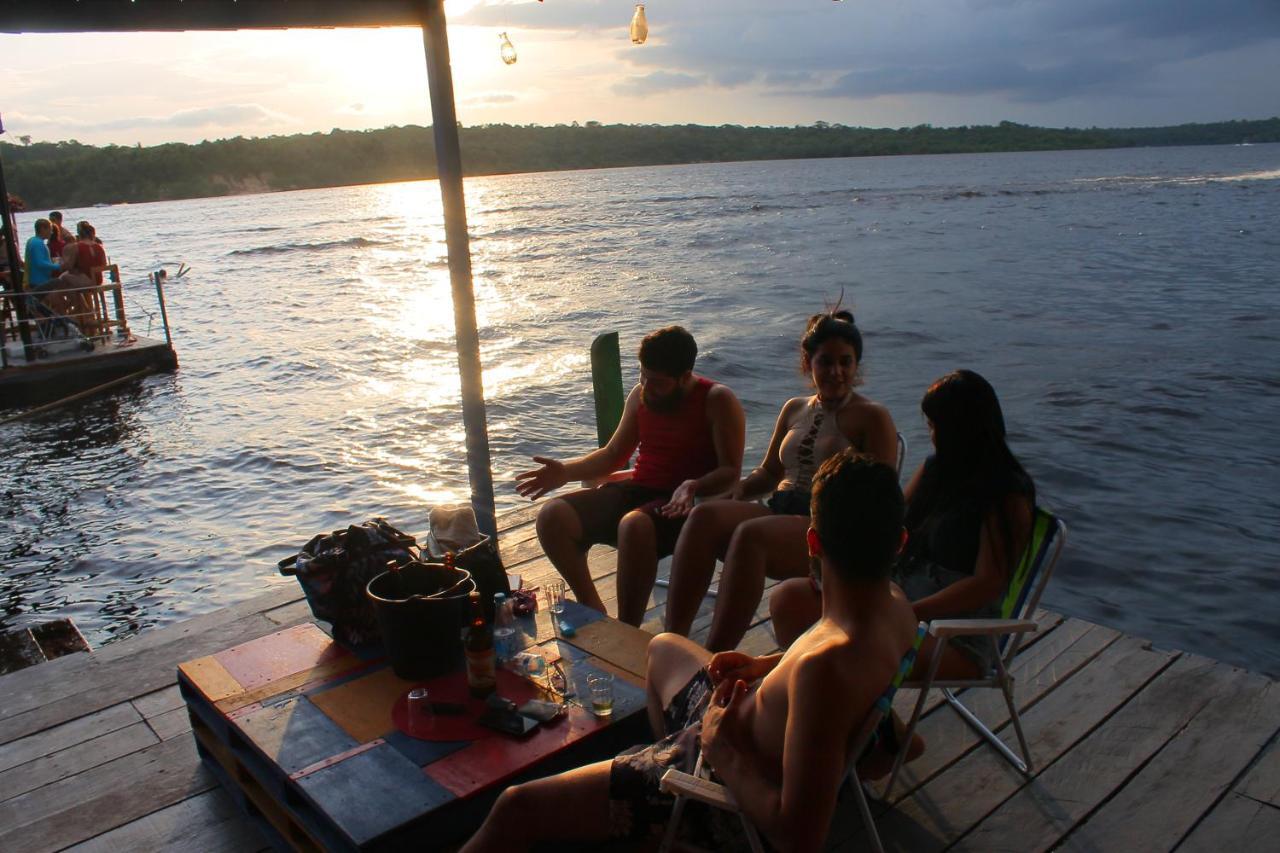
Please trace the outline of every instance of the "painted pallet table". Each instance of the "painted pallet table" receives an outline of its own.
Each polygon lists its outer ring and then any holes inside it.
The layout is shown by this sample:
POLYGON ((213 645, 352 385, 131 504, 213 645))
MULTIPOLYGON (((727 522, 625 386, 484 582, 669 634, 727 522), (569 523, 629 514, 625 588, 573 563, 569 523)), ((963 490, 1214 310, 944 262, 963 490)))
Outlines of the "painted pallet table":
MULTIPOLYGON (((545 612, 517 620, 516 649, 536 647, 565 672, 568 713, 519 740, 477 726, 486 703, 469 697, 461 670, 417 683, 398 678, 385 658, 346 649, 314 623, 307 622, 178 666, 178 680, 202 761, 277 848, 300 850, 378 850, 458 843, 471 835, 504 787, 610 755, 647 737, 643 666, 649 635, 569 601, 563 619, 574 630, 561 632, 545 612), (439 715, 427 731, 415 730, 404 714, 404 695, 415 686, 426 686, 435 700, 461 703, 467 710, 460 716, 439 715), (600 719, 587 710, 587 677, 604 670, 615 675, 614 714, 600 719)), ((504 669, 499 672, 499 693, 517 702, 545 696, 545 688, 504 669)))

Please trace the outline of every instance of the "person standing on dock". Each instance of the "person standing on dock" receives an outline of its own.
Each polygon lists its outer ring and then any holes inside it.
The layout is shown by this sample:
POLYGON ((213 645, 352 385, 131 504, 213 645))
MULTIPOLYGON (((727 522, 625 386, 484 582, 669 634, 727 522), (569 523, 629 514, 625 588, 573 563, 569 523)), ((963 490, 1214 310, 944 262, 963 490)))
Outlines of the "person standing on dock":
POLYGON ((28 287, 39 287, 58 274, 59 268, 57 262, 51 258, 46 242, 52 232, 52 225, 48 219, 40 218, 34 222, 34 234, 26 243, 23 261, 26 269, 27 283, 28 287))
POLYGON ((676 325, 647 334, 639 347, 640 382, 629 392, 618 427, 606 445, 584 456, 565 461, 535 455, 532 459, 542 467, 517 474, 517 492, 534 500, 572 481, 609 481, 549 501, 539 511, 536 528, 544 552, 572 588, 579 602, 605 613, 607 609, 592 581, 586 555, 593 544, 615 544, 618 552, 617 577, 618 619, 636 626, 642 621, 660 558, 670 555, 696 497, 721 493, 738 481, 745 443, 745 413, 730 388, 692 373, 698 347, 690 332, 676 325), (613 474, 624 467, 638 447, 637 459, 629 478, 613 474))
POLYGON ((51 211, 48 218, 51 225, 51 232, 47 240, 49 252, 52 258, 60 258, 67 243, 75 241, 75 237, 63 224, 63 214, 59 211, 51 211))

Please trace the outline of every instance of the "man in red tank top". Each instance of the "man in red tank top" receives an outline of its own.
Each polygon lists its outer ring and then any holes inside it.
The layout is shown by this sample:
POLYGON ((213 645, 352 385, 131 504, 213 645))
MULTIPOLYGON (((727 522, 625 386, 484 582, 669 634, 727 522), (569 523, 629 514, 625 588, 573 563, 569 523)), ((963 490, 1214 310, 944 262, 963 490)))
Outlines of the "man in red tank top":
POLYGON ((540 456, 532 457, 541 467, 517 475, 517 491, 533 500, 570 482, 600 480, 626 467, 634 451, 639 450, 631 476, 570 493, 543 504, 537 518, 537 534, 545 553, 574 591, 577 601, 606 613, 606 608, 591 579, 586 554, 593 544, 617 545, 618 619, 639 626, 655 580, 658 560, 672 553, 680 530, 697 496, 717 494, 729 488, 739 478, 745 440, 745 414, 732 390, 692 373, 698 347, 691 334, 677 325, 652 332, 640 345, 640 383, 629 393, 619 425, 606 446, 567 462, 540 456))

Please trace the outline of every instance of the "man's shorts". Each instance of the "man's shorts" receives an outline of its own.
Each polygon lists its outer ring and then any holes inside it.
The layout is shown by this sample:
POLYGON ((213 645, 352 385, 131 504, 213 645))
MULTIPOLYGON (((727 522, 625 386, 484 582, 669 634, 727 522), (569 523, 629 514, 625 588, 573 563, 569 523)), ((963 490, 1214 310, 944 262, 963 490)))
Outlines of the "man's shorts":
MULTIPOLYGON (((618 755, 611 765, 609 790, 610 812, 615 835, 642 838, 665 825, 671 814, 674 798, 660 791, 659 782, 667 769, 674 768, 687 773, 693 772, 700 749, 701 723, 710 701, 712 686, 706 670, 701 668, 674 697, 664 711, 664 721, 668 734, 656 743, 631 748, 618 755)), ((687 810, 686 817, 692 820, 687 829, 694 828, 706 815, 694 815, 694 810, 687 810)), ((699 831, 708 829, 698 825, 699 831)))
POLYGON ((657 511, 670 500, 671 491, 644 486, 627 481, 619 481, 604 484, 596 488, 580 490, 561 497, 578 515, 583 531, 583 544, 604 544, 616 546, 618 526, 623 516, 634 509, 648 514, 654 523, 658 557, 663 558, 672 554, 686 517, 666 518, 657 511))

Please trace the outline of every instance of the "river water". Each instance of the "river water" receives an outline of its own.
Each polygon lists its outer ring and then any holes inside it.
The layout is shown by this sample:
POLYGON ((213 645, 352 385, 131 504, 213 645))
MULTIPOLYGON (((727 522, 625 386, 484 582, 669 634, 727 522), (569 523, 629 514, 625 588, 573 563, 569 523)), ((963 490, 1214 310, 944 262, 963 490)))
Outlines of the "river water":
MULTIPOLYGON (((757 463, 782 400, 805 389, 796 367, 803 318, 844 293, 866 335, 864 393, 888 405, 909 444, 908 469, 918 466, 929 444, 918 400, 931 379, 960 366, 990 378, 1002 398, 1013 447, 1037 482, 1041 500, 1069 522, 1070 545, 1045 601, 1054 608, 1181 648, 1280 676, 1277 424, 1280 420, 1280 145, 791 161, 604 170, 481 178, 466 184, 499 509, 519 504, 510 479, 534 452, 574 455, 595 446, 587 351, 594 334, 617 329, 629 354, 647 329, 680 321, 701 343, 700 370, 734 387, 749 413, 747 467, 757 463)), ((90 218, 127 276, 135 331, 146 332, 154 310, 142 278, 157 263, 185 261, 195 270, 166 289, 182 369, 115 394, 4 427, 0 480, 0 629, 70 615, 95 645, 226 605, 282 582, 273 564, 317 533, 381 514, 405 529, 423 530, 428 506, 468 494, 438 187, 417 182, 68 211, 68 219, 90 218)))

